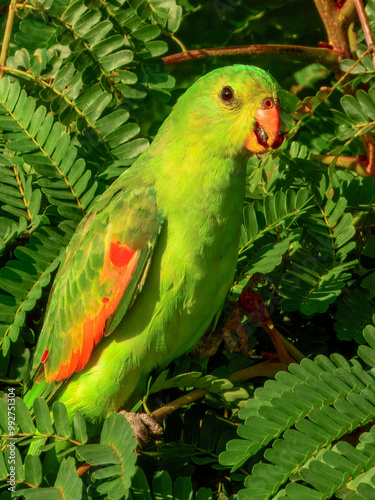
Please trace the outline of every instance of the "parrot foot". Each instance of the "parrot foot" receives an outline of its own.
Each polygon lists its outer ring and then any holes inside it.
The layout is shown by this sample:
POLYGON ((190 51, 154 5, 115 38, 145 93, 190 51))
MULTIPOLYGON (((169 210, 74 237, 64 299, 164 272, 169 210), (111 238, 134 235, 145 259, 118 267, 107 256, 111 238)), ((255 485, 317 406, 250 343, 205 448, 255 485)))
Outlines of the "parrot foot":
POLYGON ((145 413, 128 412, 125 410, 119 410, 118 414, 123 414, 130 424, 134 431, 134 435, 137 439, 139 448, 142 448, 146 443, 147 445, 152 438, 157 438, 163 434, 163 428, 152 416, 145 413))

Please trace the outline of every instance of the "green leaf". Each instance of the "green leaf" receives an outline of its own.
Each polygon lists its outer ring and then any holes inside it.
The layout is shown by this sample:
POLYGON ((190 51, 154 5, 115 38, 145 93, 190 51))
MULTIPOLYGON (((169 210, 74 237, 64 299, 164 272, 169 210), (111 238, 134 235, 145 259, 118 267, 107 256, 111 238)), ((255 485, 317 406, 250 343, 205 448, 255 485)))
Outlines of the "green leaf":
POLYGON ((78 476, 76 472, 75 463, 74 459, 71 457, 62 460, 56 479, 54 486, 59 489, 64 499, 69 500, 80 500, 82 497, 83 485, 82 481, 78 476))
POLYGON ((133 57, 133 52, 129 50, 121 50, 109 55, 105 56, 100 59, 101 64, 104 70, 108 73, 118 68, 120 68, 132 61, 133 57))
POLYGON ((250 260, 247 269, 247 273, 250 275, 258 272, 263 273, 268 273, 272 271, 281 263, 283 255, 287 252, 292 242, 300 238, 302 234, 300 230, 293 230, 289 236, 279 242, 266 245, 257 252, 255 254, 250 260))
POLYGON ((82 0, 78 0, 72 2, 62 15, 62 20, 66 23, 70 23, 68 24, 74 25, 77 21, 86 11, 86 6, 85 8, 84 3, 82 0))
POLYGON ((105 20, 98 23, 93 27, 85 34, 85 38, 89 43, 92 49, 95 43, 97 43, 104 38, 111 29, 112 28, 112 24, 109 20, 105 20))
POLYGON ((173 33, 177 31, 180 25, 182 17, 182 12, 183 10, 181 5, 173 5, 169 11, 168 18, 168 30, 172 32, 173 33))
POLYGON ((337 312, 338 312, 334 327, 336 332, 338 332, 338 337, 342 340, 349 340, 354 339, 359 343, 364 343, 364 339, 362 333, 363 329, 370 323, 375 311, 375 306, 374 301, 370 300, 368 294, 364 290, 358 289, 348 290, 348 293, 344 295, 338 304, 337 312))
POLYGON ((171 478, 167 471, 159 471, 154 474, 153 479, 153 495, 155 500, 173 500, 172 483, 171 478))
POLYGON ((104 136, 109 134, 112 132, 117 130, 123 123, 127 121, 129 114, 125 109, 119 109, 110 114, 105 116, 96 122, 96 126, 101 132, 104 136))
POLYGON ((161 55, 168 51, 168 46, 166 42, 158 40, 159 41, 150 41, 145 43, 145 47, 149 52, 151 57, 156 57, 161 55))
POLYGON ((149 144, 148 139, 141 138, 129 142, 120 146, 113 150, 113 154, 120 159, 126 159, 133 158, 138 156, 148 148, 149 144))
POLYGON ((112 414, 105 422, 101 434, 100 444, 96 444, 82 445, 77 448, 77 454, 80 459, 84 460, 93 465, 111 465, 111 467, 103 469, 97 476, 99 478, 113 478, 98 486, 98 493, 107 493, 110 497, 119 498, 126 496, 131 484, 131 479, 135 472, 136 452, 135 454, 136 441, 129 423, 121 414, 116 415, 112 414), (120 464, 122 467, 115 467, 120 464))
POLYGON ((365 91, 361 89, 356 92, 356 97, 362 108, 363 112, 367 115, 370 120, 375 120, 375 103, 373 99, 365 91))
POLYGON ((145 474, 141 468, 137 466, 135 474, 132 480, 131 493, 134 500, 152 500, 150 488, 145 474))
POLYGON ((211 452, 214 450, 217 440, 218 425, 218 421, 216 415, 212 412, 206 412, 203 418, 201 432, 200 431, 199 448, 211 452))
POLYGON ((61 493, 59 489, 55 488, 31 488, 29 489, 23 489, 17 490, 17 495, 19 496, 23 495, 26 500, 61 500, 61 493))
POLYGON ((161 31, 160 27, 159 26, 150 24, 137 29, 133 31, 132 32, 132 37, 133 37, 144 42, 147 42, 160 35, 161 31))
POLYGON ((50 411, 46 402, 44 398, 36 398, 33 402, 34 413, 37 427, 40 433, 45 434, 52 435, 53 431, 52 420, 51 421, 50 411))
POLYGON ((35 433, 35 427, 26 405, 22 399, 16 397, 16 409, 17 423, 23 433, 31 433, 31 434, 35 433))
POLYGON ((104 137, 104 140, 108 142, 108 143, 111 148, 115 148, 121 144, 127 141, 139 133, 140 127, 135 123, 129 123, 120 127, 115 130, 104 137))
POLYGON ((101 466, 109 464, 120 464, 121 460, 116 451, 111 446, 103 444, 89 444, 87 445, 82 445, 77 448, 77 454, 81 460, 83 460, 93 465, 101 465, 101 466))
POLYGON ((367 117, 363 111, 361 106, 358 102, 353 96, 349 95, 344 95, 340 101, 342 106, 345 112, 357 123, 363 124, 368 121, 367 117))
POLYGON ((76 440, 82 443, 85 443, 88 439, 85 420, 83 418, 80 412, 76 412, 73 419, 73 423, 74 435, 76 440))
POLYGON ((120 48, 124 45, 125 41, 124 37, 120 35, 115 35, 102 40, 91 47, 96 55, 100 58, 107 55, 120 48))
POLYGON ((101 14, 99 11, 95 11, 89 10, 82 15, 74 24, 74 29, 77 34, 83 37, 92 27, 97 25, 101 18, 101 14))
POLYGON ((10 88, 10 82, 9 78, 5 77, 4 76, 1 80, 0 85, 0 102, 4 103, 6 101, 10 88))
POLYGON ((25 458, 25 482, 38 486, 41 484, 43 478, 42 473, 42 465, 39 457, 32 455, 27 455, 25 458))
POLYGON ((67 438, 71 438, 71 428, 69 422, 68 414, 65 405, 59 401, 55 401, 52 407, 54 422, 54 427, 55 425, 57 435, 67 438))
MULTIPOLYGON (((354 60, 348 59, 342 59, 340 62, 340 67, 342 71, 347 72, 355 62, 354 60)), ((366 71, 365 67, 360 63, 358 63, 355 67, 351 69, 350 73, 353 74, 360 74, 366 71)))
POLYGON ((178 477, 175 482, 174 487, 174 493, 173 498, 176 500, 192 500, 193 498, 193 487, 191 479, 188 477, 178 477))

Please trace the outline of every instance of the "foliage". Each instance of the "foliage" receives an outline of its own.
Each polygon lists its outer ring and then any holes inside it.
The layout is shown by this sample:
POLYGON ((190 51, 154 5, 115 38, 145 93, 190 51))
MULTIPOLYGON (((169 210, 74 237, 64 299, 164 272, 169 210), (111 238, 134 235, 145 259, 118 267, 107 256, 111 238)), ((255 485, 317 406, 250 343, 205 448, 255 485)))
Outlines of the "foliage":
MULTIPOLYGON (((367 473, 374 464, 374 427, 360 436, 357 446, 341 439, 344 435, 373 420, 375 408, 373 369, 367 372, 355 358, 348 362, 342 355, 335 354, 328 358, 319 354, 314 361, 305 358, 299 365, 290 365, 289 372, 278 372, 275 381, 269 381, 255 391, 254 398, 248 400, 238 416, 245 421, 238 429, 238 435, 242 438, 227 442, 227 450, 220 455, 220 462, 225 465, 233 465, 232 470, 236 470, 260 450, 264 450, 264 459, 253 467, 252 472, 245 480, 246 489, 239 492, 238 498, 270 498, 292 477, 294 481, 287 484, 284 497, 290 498, 329 498, 336 493, 341 499, 353 494, 349 490, 360 491, 366 485, 373 495, 375 491, 367 473), (266 446, 272 442, 272 447, 266 446)), ((358 355, 373 368, 374 364, 374 352, 369 346, 359 346, 358 355)), ((375 345, 375 327, 367 326, 365 336, 370 345, 375 345)))
MULTIPOLYGON (((272 0, 265 7, 256 2, 161 0, 95 1, 33 0, 28 4, 11 2, 17 13, 11 31, 9 53, 0 83, 0 289, 0 375, 4 398, 0 400, 1 453, 0 460, 1 500, 15 496, 27 498, 189 499, 344 498, 374 498, 375 336, 375 238, 374 234, 375 170, 372 156, 375 142, 375 72, 360 23, 355 24, 358 46, 353 45, 332 70, 332 54, 315 60, 307 50, 310 62, 264 49, 260 54, 205 57, 169 66, 161 58, 181 50, 268 43, 317 46, 324 37, 323 23, 313 3, 272 0), (275 375, 275 380, 235 378, 239 371, 256 367, 256 359, 245 357, 223 346, 208 360, 185 355, 149 379, 146 404, 153 410, 195 390, 205 399, 191 401, 165 419, 164 439, 136 454, 131 428, 123 417, 112 415, 103 425, 100 438, 90 435, 90 425, 77 413, 70 423, 64 405, 56 401, 50 409, 44 399, 36 398, 31 414, 21 398, 16 398, 16 427, 10 436, 7 399, 11 387, 19 396, 30 371, 29 364, 42 322, 53 278, 63 252, 77 225, 95 198, 145 150, 180 94, 197 78, 213 68, 234 63, 253 63, 271 71, 281 84, 282 120, 286 141, 271 154, 249 160, 244 213, 237 270, 230 297, 223 310, 223 323, 251 274, 262 273, 267 279, 258 287, 275 326, 308 358, 275 375), (11 443, 15 442, 15 492, 8 491, 9 482, 11 443)), ((249 346, 259 353, 273 348, 251 318, 243 322, 249 346)), ((370 27, 375 24, 375 3, 369 0, 366 10, 370 27)), ((8 32, 6 2, 2 2, 2 39, 8 32)))

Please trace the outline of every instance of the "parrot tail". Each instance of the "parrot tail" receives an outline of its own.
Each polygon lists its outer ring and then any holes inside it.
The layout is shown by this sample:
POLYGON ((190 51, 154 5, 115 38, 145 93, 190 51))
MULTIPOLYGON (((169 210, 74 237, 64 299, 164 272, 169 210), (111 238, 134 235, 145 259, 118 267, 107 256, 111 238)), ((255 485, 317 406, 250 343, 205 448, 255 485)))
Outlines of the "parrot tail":
POLYGON ((34 383, 26 392, 23 397, 25 403, 29 410, 32 410, 33 406, 33 403, 36 398, 43 398, 49 403, 53 397, 57 392, 61 386, 61 383, 47 382, 48 381, 44 380, 39 383, 34 383))

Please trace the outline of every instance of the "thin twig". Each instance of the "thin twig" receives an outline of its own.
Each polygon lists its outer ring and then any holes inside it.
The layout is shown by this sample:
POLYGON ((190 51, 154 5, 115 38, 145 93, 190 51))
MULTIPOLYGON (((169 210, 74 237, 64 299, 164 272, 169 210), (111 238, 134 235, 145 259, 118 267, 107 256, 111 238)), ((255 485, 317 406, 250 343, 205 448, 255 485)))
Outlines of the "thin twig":
POLYGON ((178 44, 182 51, 187 51, 187 50, 183 42, 177 38, 174 34, 165 30, 163 30, 163 34, 170 37, 176 44, 178 44))
POLYGON ((339 68, 338 63, 338 59, 344 55, 336 49, 321 47, 312 47, 296 45, 272 44, 258 44, 256 45, 250 45, 212 48, 208 48, 196 50, 189 50, 164 57, 163 60, 166 65, 182 62, 192 59, 196 59, 219 56, 232 56, 269 53, 290 55, 296 56, 302 59, 308 59, 322 64, 333 71, 339 68))
POLYGON ((353 0, 356 8, 361 25, 363 30, 366 43, 368 48, 371 53, 372 61, 375 70, 375 56, 373 52, 374 42, 373 34, 369 25, 366 13, 363 5, 362 0, 353 0))
MULTIPOLYGON (((315 111, 318 106, 327 99, 328 99, 337 87, 344 82, 347 77, 351 72, 361 61, 365 56, 369 54, 369 50, 366 50, 348 69, 337 81, 333 86, 323 93, 323 95, 319 101, 312 109, 315 111)), ((311 116, 311 113, 306 113, 300 118, 288 132, 287 136, 289 140, 296 132, 305 118, 307 116, 311 116)), ((305 98, 303 102, 308 104, 313 99, 313 95, 309 98, 305 98)), ((347 142, 349 143, 353 138, 352 138, 347 142)), ((346 143, 344 147, 348 144, 346 143)))
MULTIPOLYGON (((269 361, 265 361, 233 373, 228 377, 231 382, 239 382, 248 380, 257 377, 267 377, 269 378, 274 377, 277 372, 281 370, 287 370, 287 365, 283 363, 269 361)), ((158 409, 151 414, 156 420, 160 420, 169 414, 182 407, 194 401, 203 397, 209 393, 209 391, 205 389, 195 389, 187 394, 158 409)))
POLYGON ((9 5, 8 15, 3 39, 0 57, 0 81, 3 77, 5 72, 2 66, 5 66, 8 56, 9 47, 12 30, 17 9, 17 0, 11 0, 11 2, 9 5))

